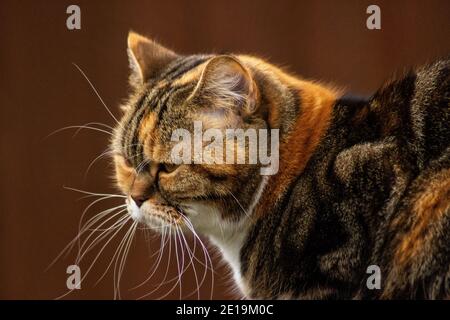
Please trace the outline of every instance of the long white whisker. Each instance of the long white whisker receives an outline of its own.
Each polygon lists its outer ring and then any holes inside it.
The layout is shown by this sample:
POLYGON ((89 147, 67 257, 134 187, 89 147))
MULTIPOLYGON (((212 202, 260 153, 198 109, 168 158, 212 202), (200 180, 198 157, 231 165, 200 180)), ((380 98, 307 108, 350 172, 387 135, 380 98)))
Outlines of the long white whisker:
POLYGON ((229 192, 238 204, 244 213, 247 217, 251 217, 250 216, 246 210, 244 208, 240 202, 234 194, 230 191, 229 192))
MULTIPOLYGON (((92 232, 91 232, 81 245, 79 253, 76 260, 76 264, 78 264, 82 261, 83 257, 95 247, 97 243, 105 238, 110 232, 107 232, 114 230, 116 226, 123 222, 125 219, 125 221, 130 217, 126 215, 125 215, 121 217, 120 216, 119 220, 114 223, 113 224, 110 228, 106 229, 106 232, 103 232, 99 235, 89 244, 87 246, 88 240, 89 240, 94 233, 92 232), (83 250, 86 244, 87 248, 83 250)), ((124 209, 111 216, 100 224, 98 227, 100 227, 117 216, 126 211, 126 209, 124 209)))
POLYGON ((177 230, 175 230, 176 232, 174 236, 175 255, 177 262, 177 277, 175 277, 179 280, 175 282, 175 283, 170 289, 167 293, 162 296, 157 298, 157 300, 161 300, 165 298, 167 296, 179 285, 180 289, 180 296, 181 294, 181 274, 180 263, 178 254, 177 241, 176 234, 177 236, 177 230))
POLYGON ((123 265, 123 261, 126 254, 129 240, 128 240, 134 232, 137 222, 136 221, 132 223, 129 229, 124 236, 120 243, 117 251, 116 252, 117 254, 114 265, 114 299, 121 299, 120 292, 120 283, 123 265))
MULTIPOLYGON (((159 250, 157 252, 158 255, 157 260, 153 269, 154 270, 150 269, 150 275, 143 281, 131 289, 132 290, 136 289, 142 286, 150 280, 156 272, 162 260, 163 255, 164 251, 164 247, 165 247, 169 239, 167 238, 166 237, 166 228, 163 228, 162 231, 161 241, 159 250)), ((150 257, 152 258, 155 254, 154 254, 150 257)))
POLYGON ((86 170, 84 174, 84 178, 86 178, 92 166, 100 159, 108 155, 113 154, 114 154, 114 151, 107 148, 109 149, 107 149, 94 159, 91 161, 86 170))
MULTIPOLYGON (((46 269, 46 271, 54 265, 59 258, 66 252, 70 252, 73 247, 73 246, 81 237, 85 230, 83 230, 79 228, 79 230, 77 236, 68 243, 58 255, 50 264, 46 269)), ((107 214, 123 206, 119 206, 114 208, 108 209, 96 215, 92 218, 85 224, 89 226, 89 227, 93 225, 92 224, 88 224, 92 219, 97 218, 95 219, 100 219, 107 214)), ((97 221, 92 221, 92 223, 94 223, 99 220, 95 220, 97 221)))
MULTIPOLYGON (((126 224, 131 218, 131 216, 125 216, 120 220, 117 222, 121 224, 121 227, 116 230, 113 234, 102 247, 99 252, 94 259, 90 266, 85 273, 84 277, 86 277, 94 265, 98 258, 104 250, 106 247, 114 238, 126 224)), ((110 232, 107 234, 108 235, 110 232)))
POLYGON ((109 135, 112 136, 112 133, 103 129, 98 128, 90 126, 76 125, 72 125, 70 126, 64 127, 56 130, 47 135, 45 138, 46 139, 56 134, 57 133, 70 129, 86 129, 104 133, 109 135))
MULTIPOLYGON (((86 221, 86 222, 82 227, 81 225, 82 223, 81 219, 83 218, 80 219, 78 235, 76 238, 78 239, 77 244, 78 242, 78 252, 80 252, 81 248, 81 237, 85 232, 89 230, 93 231, 100 230, 99 228, 103 225, 108 221, 124 212, 126 210, 122 209, 127 205, 120 205, 103 211, 95 215, 86 221), (95 228, 96 230, 91 229, 92 225, 93 226, 99 221, 110 214, 109 218, 108 219, 101 223, 95 228), (112 212, 119 209, 121 211, 114 213, 112 212), (110 215, 111 213, 113 213, 114 214, 110 215)), ((89 239, 93 232, 91 232, 88 236, 86 240, 89 239)), ((112 229, 111 226, 110 228, 106 228, 108 229, 112 229)))
POLYGON ((90 208, 97 203, 107 199, 113 198, 110 196, 105 196, 94 201, 89 205, 86 207, 81 216, 80 219, 78 227, 78 235, 79 233, 78 242, 78 247, 80 251, 80 238, 84 231, 89 228, 102 217, 118 209, 122 208, 126 206, 126 204, 120 205, 103 211, 91 218, 82 226, 84 217, 90 208))
POLYGON ((121 124, 120 123, 111 111, 103 100, 98 92, 95 87, 87 76, 79 66, 75 63, 73 63, 73 64, 83 76, 87 81, 92 89, 95 93, 102 104, 113 119, 119 124, 121 124))
POLYGON ((69 190, 74 191, 85 194, 93 196, 108 196, 122 198, 127 198, 126 196, 122 195, 113 194, 101 193, 97 193, 86 191, 83 190, 70 187, 63 186, 63 188, 69 190))
POLYGON ((181 230, 181 235, 185 244, 185 246, 189 256, 190 256, 190 263, 187 265, 192 265, 194 276, 196 283, 196 289, 187 295, 188 298, 192 293, 197 292, 197 299, 200 300, 200 293, 199 288, 200 290, 200 285, 198 280, 197 271, 193 262, 193 257, 195 254, 195 248, 191 251, 188 244, 183 232, 181 230))
POLYGON ((151 161, 148 160, 143 160, 136 168, 136 172, 139 174, 144 167, 151 161))
POLYGON ((212 261, 206 247, 204 245, 191 223, 187 218, 187 217, 180 213, 183 218, 184 216, 185 225, 189 228, 192 233, 199 241, 199 242, 203 249, 204 255, 206 256, 205 261, 205 263, 209 263, 211 268, 211 292, 210 299, 212 300, 214 284, 214 273, 212 261))
POLYGON ((170 228, 168 228, 169 232, 169 238, 168 236, 169 242, 168 262, 167 264, 164 277, 163 279, 156 288, 149 292, 138 298, 138 300, 140 300, 148 296, 149 296, 158 290, 164 283, 167 278, 169 270, 171 258, 172 246, 172 229, 170 228))
POLYGON ((126 262, 127 256, 128 258, 129 251, 133 241, 136 229, 138 223, 136 220, 128 237, 127 243, 124 251, 122 257, 117 280, 117 286, 120 291, 120 281, 122 277, 126 262))
POLYGON ((124 236, 119 244, 112 257, 109 264, 108 265, 103 273, 100 277, 96 282, 94 285, 95 286, 104 278, 111 267, 113 263, 115 263, 117 256, 120 252, 119 252, 121 249, 121 244, 123 243, 125 236, 124 236))
POLYGON ((180 248, 182 256, 181 258, 180 269, 181 271, 179 275, 179 293, 180 293, 179 298, 181 301, 182 297, 182 277, 185 271, 184 266, 185 261, 184 256, 184 251, 182 247, 180 238, 179 233, 180 231, 178 227, 176 225, 176 245, 179 241, 180 245, 180 248))
MULTIPOLYGON (((109 129, 112 131, 107 131, 112 134, 114 129, 114 128, 106 124, 98 122, 90 122, 83 125, 81 126, 86 126, 97 125, 103 127, 107 129, 109 129)), ((84 128, 80 128, 75 132, 74 136, 75 136, 84 128)))
MULTIPOLYGON (((176 287, 180 280, 181 275, 184 274, 184 273, 191 264, 192 260, 187 266, 183 268, 181 272, 179 271, 180 269, 178 268, 178 275, 168 280, 162 280, 164 281, 159 284, 161 285, 170 283, 176 280, 179 280, 175 282, 175 283, 166 294, 158 298, 158 299, 162 299, 169 295, 176 287)), ((206 264, 207 262, 208 264, 208 258, 210 262, 209 255, 205 247, 202 244, 203 248, 203 252, 206 264)), ((205 266, 205 272, 209 269, 211 269, 212 273, 214 272, 212 268, 212 263, 210 268, 207 266, 205 266)), ((206 273, 205 273, 203 278, 201 282, 202 283, 203 283, 206 276, 206 273)), ((178 254, 176 254, 177 260, 177 268, 178 266, 178 254)), ((183 215, 181 217, 185 218, 183 215)), ((194 258, 198 261, 198 259, 194 258)), ((199 241, 201 242, 200 238, 199 241)), ((212 290, 211 293, 212 295, 212 290)))
MULTIPOLYGON (((108 240, 103 246, 100 250, 87 270, 84 274, 81 280, 82 283, 84 280, 88 275, 90 271, 101 254, 109 243, 113 240, 115 236, 119 233, 123 226, 125 226, 127 221, 132 218, 129 215, 126 220, 123 222, 122 227, 117 230, 108 240)), ((72 290, 69 290, 69 291, 62 295, 56 298, 56 299, 60 299, 66 296, 72 292, 72 290)))

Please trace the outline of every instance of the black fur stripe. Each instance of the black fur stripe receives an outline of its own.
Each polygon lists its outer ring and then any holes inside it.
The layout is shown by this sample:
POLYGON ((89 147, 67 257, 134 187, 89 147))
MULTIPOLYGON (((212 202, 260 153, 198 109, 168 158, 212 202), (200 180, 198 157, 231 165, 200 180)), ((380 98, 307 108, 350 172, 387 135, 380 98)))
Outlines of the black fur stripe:
MULTIPOLYGON (((123 146, 127 151, 128 157, 136 166, 144 160, 142 155, 143 147, 142 143, 138 140, 139 134, 139 124, 145 117, 149 111, 154 110, 158 115, 157 119, 160 120, 168 106, 167 104, 169 99, 178 92, 188 87, 194 88, 192 84, 187 84, 171 88, 170 83, 165 86, 154 89, 150 89, 150 92, 146 93, 139 102, 133 115, 127 124, 126 139, 123 139, 123 146)), ((181 77, 186 73, 190 71, 208 59, 210 56, 193 56, 189 57, 182 57, 171 64, 168 68, 158 79, 155 83, 161 83, 164 81, 171 82, 181 77)))

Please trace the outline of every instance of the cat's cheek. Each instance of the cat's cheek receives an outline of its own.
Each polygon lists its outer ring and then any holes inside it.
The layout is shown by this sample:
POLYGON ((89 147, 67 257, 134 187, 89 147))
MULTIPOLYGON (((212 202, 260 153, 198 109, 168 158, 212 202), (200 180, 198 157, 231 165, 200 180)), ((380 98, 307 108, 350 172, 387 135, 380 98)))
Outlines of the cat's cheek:
POLYGON ((205 192, 204 184, 200 181, 194 177, 188 174, 182 175, 179 174, 175 176, 165 177, 160 177, 159 184, 161 194, 168 199, 173 199, 191 197, 199 196, 204 194, 205 192))

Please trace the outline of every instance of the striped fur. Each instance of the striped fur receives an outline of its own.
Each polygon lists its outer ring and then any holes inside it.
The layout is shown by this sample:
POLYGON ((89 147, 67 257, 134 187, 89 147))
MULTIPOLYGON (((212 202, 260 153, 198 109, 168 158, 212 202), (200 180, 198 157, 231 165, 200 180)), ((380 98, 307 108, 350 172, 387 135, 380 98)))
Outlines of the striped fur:
MULTIPOLYGON (((450 95, 449 60, 442 60, 389 82, 368 99, 354 99, 326 86, 297 78, 258 58, 242 55, 227 56, 207 55, 180 56, 143 37, 131 34, 129 40, 132 93, 113 139, 118 185, 125 194, 169 208, 171 218, 180 209, 199 231, 211 238, 231 265, 238 285, 247 297, 271 299, 299 298, 314 299, 344 299, 447 298, 450 293, 450 95), (171 135, 174 129, 183 128, 192 131, 195 120, 223 128, 280 129, 280 169, 276 175, 263 178, 259 174, 260 165, 204 165, 198 164, 174 166, 170 163, 171 135), (366 287, 367 267, 375 264, 381 268, 381 290, 370 290, 366 287)), ((164 213, 147 211, 142 214, 158 216, 164 213)))

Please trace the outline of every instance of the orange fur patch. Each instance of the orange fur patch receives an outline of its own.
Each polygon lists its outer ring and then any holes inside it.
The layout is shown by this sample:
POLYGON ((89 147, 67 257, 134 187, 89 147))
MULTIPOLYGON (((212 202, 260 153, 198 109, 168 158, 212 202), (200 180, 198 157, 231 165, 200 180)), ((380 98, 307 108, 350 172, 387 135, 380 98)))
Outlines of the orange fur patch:
POLYGON ((139 139, 144 146, 144 153, 148 155, 152 155, 151 151, 156 143, 157 137, 156 130, 157 116, 154 112, 150 112, 146 118, 142 120, 139 129, 139 139))
POLYGON ((295 124, 293 131, 291 131, 288 137, 282 138, 280 145, 280 167, 277 175, 271 176, 265 194, 257 208, 265 208, 265 210, 260 210, 259 215, 263 212, 268 212, 267 208, 274 204, 283 193, 290 183, 305 167, 307 163, 328 127, 332 109, 336 100, 336 93, 328 89, 317 84, 291 78, 284 81, 293 81, 299 89, 302 110, 295 124))
POLYGON ((425 245, 428 239, 428 235, 427 231, 429 227, 443 215, 449 212, 450 206, 450 168, 440 172, 426 184, 424 191, 417 195, 413 202, 413 206, 411 214, 414 215, 414 221, 409 232, 403 237, 396 251, 394 261, 399 265, 405 265, 415 257, 425 245))
POLYGON ((150 112, 146 118, 141 121, 139 129, 139 140, 143 142, 145 142, 147 138, 151 138, 149 139, 152 140, 152 133, 154 132, 157 119, 156 120, 156 115, 154 112, 150 112))

